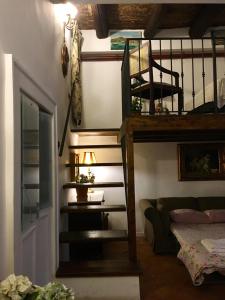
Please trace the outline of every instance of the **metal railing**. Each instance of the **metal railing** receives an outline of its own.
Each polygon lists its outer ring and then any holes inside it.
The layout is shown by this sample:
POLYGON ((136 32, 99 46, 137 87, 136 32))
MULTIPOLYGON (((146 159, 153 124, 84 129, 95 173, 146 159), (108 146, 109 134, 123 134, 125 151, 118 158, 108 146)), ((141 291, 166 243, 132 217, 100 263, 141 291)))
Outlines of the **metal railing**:
POLYGON ((225 37, 219 38, 220 44, 217 39, 212 33, 211 37, 200 39, 178 38, 165 38, 148 40, 146 39, 127 39, 125 47, 121 71, 122 75, 122 113, 123 119, 135 112, 139 112, 140 115, 203 113, 216 113, 225 112, 225 37), (136 47, 132 50, 130 46, 136 44, 136 47))

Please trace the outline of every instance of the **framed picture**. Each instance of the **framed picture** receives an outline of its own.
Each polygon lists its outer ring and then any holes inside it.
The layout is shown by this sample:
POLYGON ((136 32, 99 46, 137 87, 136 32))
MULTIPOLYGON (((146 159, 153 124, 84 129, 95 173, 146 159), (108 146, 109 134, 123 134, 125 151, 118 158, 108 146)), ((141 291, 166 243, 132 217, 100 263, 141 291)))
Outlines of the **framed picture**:
POLYGON ((225 180, 225 144, 221 143, 202 143, 200 144, 178 144, 178 169, 179 181, 209 180, 225 180))
MULTIPOLYGON (((124 50, 125 45, 127 37, 128 38, 141 38, 142 36, 142 32, 140 31, 110 31, 111 41, 111 50, 124 50)), ((133 49, 139 46, 139 41, 137 40, 131 40, 129 43, 129 48, 132 49, 133 49)))

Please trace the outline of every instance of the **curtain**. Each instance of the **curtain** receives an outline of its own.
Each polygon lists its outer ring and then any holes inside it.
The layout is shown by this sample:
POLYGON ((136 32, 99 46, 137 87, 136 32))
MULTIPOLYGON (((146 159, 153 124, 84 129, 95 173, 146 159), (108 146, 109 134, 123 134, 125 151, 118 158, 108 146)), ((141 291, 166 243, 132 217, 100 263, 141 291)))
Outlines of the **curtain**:
POLYGON ((82 115, 82 101, 81 80, 81 49, 83 40, 81 32, 78 26, 77 22, 76 22, 72 32, 71 54, 71 86, 73 87, 71 93, 72 93, 71 98, 72 96, 72 119, 75 126, 79 126, 81 125, 82 115))

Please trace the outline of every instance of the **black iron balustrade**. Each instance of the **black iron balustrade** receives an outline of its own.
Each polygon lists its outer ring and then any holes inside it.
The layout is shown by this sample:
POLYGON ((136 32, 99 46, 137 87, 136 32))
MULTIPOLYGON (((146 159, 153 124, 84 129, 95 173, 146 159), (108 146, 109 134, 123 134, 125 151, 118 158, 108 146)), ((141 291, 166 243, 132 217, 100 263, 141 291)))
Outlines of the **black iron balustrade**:
POLYGON ((212 34, 213 36, 201 39, 177 38, 165 38, 148 40, 146 39, 127 39, 124 54, 122 68, 122 105, 123 119, 132 114, 135 109, 133 103, 138 104, 136 108, 142 108, 141 115, 150 115, 170 113, 170 114, 203 113, 210 113, 225 112, 225 107, 218 107, 218 97, 221 96, 218 92, 218 83, 217 79, 223 80, 224 96, 224 105, 225 103, 225 37, 219 39, 223 41, 223 45, 217 46, 217 38, 212 34), (152 72, 152 68, 158 69, 159 82, 155 82, 153 78, 157 72, 152 72), (213 89, 211 99, 207 98, 208 87, 209 83, 213 89), (147 104, 143 110, 142 106, 143 99, 147 103, 149 99, 149 107, 146 111, 147 104), (135 41, 137 45, 136 49, 130 49, 130 43, 135 41), (141 56, 144 52, 143 47, 148 47, 146 57, 141 56), (135 69, 130 65, 131 61, 136 63, 136 72, 132 73, 135 69), (169 109, 163 110, 169 102, 169 109), (144 62, 148 61, 148 66, 144 66, 144 62), (223 64, 223 72, 221 72, 221 64, 223 64), (154 41, 154 49, 151 48, 154 41), (153 89, 152 83, 156 83, 153 89), (168 45, 163 47, 163 43, 168 45), (168 82, 164 82, 166 78, 168 82), (156 50, 156 43, 158 46, 156 50), (167 65, 165 68, 165 61, 167 65))

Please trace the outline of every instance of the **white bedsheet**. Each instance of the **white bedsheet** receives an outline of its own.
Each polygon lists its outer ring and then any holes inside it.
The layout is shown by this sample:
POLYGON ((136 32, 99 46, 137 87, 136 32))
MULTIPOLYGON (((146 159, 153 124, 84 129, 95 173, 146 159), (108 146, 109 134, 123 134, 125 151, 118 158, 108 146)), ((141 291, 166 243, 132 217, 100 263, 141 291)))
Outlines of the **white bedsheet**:
POLYGON ((194 243, 203 239, 220 239, 225 238, 225 223, 202 224, 190 224, 176 223, 172 223, 171 226, 171 230, 174 234, 179 242, 181 246, 184 245, 188 244, 190 245, 194 243))
MULTIPOLYGON (((217 104, 218 108, 220 108, 225 105, 225 78, 222 78, 217 80, 217 104)), ((214 87, 213 82, 210 82, 205 88, 205 103, 210 102, 212 102, 214 99, 214 87)), ((202 88, 195 96, 195 108, 203 104, 204 102, 204 95, 203 90, 202 88)), ((184 98, 185 104, 184 102, 185 110, 189 111, 193 109, 193 99, 188 99, 190 100, 186 102, 186 101, 184 98)))
POLYGON ((172 231, 181 245, 181 248, 177 256, 185 265, 189 272, 192 279, 194 285, 200 285, 203 283, 205 274, 210 274, 216 271, 220 272, 221 274, 225 275, 225 258, 223 255, 210 253, 202 244, 201 241, 203 239, 225 239, 225 223, 205 224, 188 224, 174 223, 170 226, 172 231))

